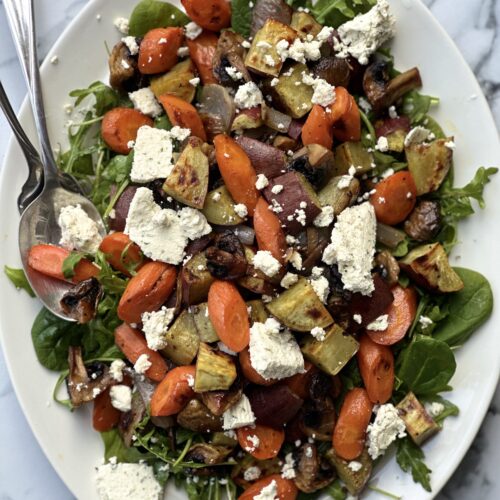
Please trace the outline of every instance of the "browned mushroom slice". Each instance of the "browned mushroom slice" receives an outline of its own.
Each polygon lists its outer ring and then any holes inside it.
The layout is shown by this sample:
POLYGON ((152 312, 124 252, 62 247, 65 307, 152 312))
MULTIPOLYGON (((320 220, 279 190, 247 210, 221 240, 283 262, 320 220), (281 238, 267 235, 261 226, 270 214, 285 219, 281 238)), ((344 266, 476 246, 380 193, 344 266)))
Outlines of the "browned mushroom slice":
POLYGON ((400 272, 400 268, 398 262, 388 250, 384 250, 376 255, 375 260, 378 266, 382 269, 381 274, 382 278, 386 281, 388 285, 392 286, 397 284, 400 272))
POLYGON ((86 367, 82 358, 81 347, 77 346, 70 346, 68 353, 69 374, 66 380, 67 387, 71 402, 74 407, 78 407, 85 403, 93 400, 101 393, 113 384, 114 380, 109 373, 109 369, 105 364, 95 362, 86 367))
POLYGON ((284 24, 289 25, 291 22, 293 10, 284 0, 258 0, 252 12, 251 36, 254 36, 256 32, 262 28, 268 19, 274 19, 279 21, 284 24))
POLYGON ((297 459, 297 465, 295 469, 296 474, 294 481, 298 489, 305 493, 312 493, 325 487, 333 481, 336 476, 334 469, 321 460, 318 454, 316 446, 311 443, 306 443, 299 448, 297 459))
POLYGON ((125 43, 119 41, 113 48, 108 61, 110 73, 110 78, 109 80, 111 87, 117 90, 125 90, 130 91, 136 89, 141 79, 145 81, 147 79, 142 78, 138 70, 137 62, 137 58, 132 56, 125 43))
POLYGON ((379 61, 372 64, 366 68, 363 79, 363 87, 366 95, 376 113, 379 113, 390 106, 406 93, 413 89, 422 87, 422 82, 418 68, 412 68, 390 80, 388 65, 385 61, 379 61))
POLYGON ((208 465, 214 465, 223 462, 232 450, 230 447, 216 445, 205 443, 198 443, 191 447, 186 455, 185 460, 208 465))
POLYGON ((214 245, 207 248, 205 252, 207 260, 207 269, 216 279, 231 280, 244 276, 247 271, 247 262, 242 244, 236 235, 230 231, 226 231, 216 236, 214 241, 214 245))
POLYGON ((215 135, 229 133, 235 113, 235 108, 234 103, 226 88, 220 85, 214 84, 203 85, 200 95, 200 102, 199 113, 209 138, 212 139, 215 135))
POLYGON ((177 416, 177 423, 184 428, 197 432, 216 432, 222 430, 222 421, 220 417, 213 414, 202 402, 197 399, 192 399, 177 416))
POLYGON ((247 82, 251 80, 250 75, 244 63, 245 54, 245 50, 242 44, 244 40, 237 32, 226 30, 221 33, 219 38, 216 51, 213 60, 213 72, 219 83, 226 87, 236 87, 240 85, 242 81, 247 82), (229 67, 229 73, 227 70, 229 67))
POLYGON ((441 215, 440 206, 437 201, 423 200, 416 206, 404 224, 404 230, 411 238, 421 242, 429 241, 435 237, 439 231, 441 226, 441 215))
POLYGON ((337 86, 348 87, 351 76, 352 68, 347 59, 334 57, 335 56, 324 57, 312 66, 313 74, 317 77, 325 80, 332 85, 337 86))
POLYGON ((103 291, 99 281, 93 277, 76 284, 70 288, 62 297, 60 302, 61 308, 67 316, 74 319, 81 324, 91 321, 95 317, 99 302, 103 295, 103 291))
POLYGON ((137 426, 143 419, 146 414, 146 407, 142 398, 139 392, 135 392, 132 396, 131 410, 125 413, 121 413, 118 428, 120 434, 124 443, 128 447, 132 446, 133 438, 137 426))
POLYGON ((302 173, 311 184, 318 188, 322 187, 330 177, 335 167, 334 155, 332 151, 318 144, 309 144, 299 150, 293 155, 289 164, 289 168, 302 173))
POLYGON ((279 149, 257 140, 245 136, 241 136, 236 139, 238 143, 244 150, 247 154, 257 174, 263 174, 269 179, 282 175, 286 170, 286 156, 284 152, 279 149))

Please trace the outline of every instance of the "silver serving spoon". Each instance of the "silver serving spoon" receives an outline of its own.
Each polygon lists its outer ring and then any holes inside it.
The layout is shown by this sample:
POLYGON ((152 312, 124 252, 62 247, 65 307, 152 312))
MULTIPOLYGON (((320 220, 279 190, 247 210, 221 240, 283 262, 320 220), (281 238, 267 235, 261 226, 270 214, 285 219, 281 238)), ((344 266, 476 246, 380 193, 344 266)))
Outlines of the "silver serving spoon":
POLYGON ((37 130, 40 138, 42 163, 44 174, 44 186, 40 195, 26 208, 21 217, 19 228, 19 248, 24 269, 31 286, 44 305, 59 317, 69 320, 60 307, 61 298, 71 285, 61 281, 49 278, 35 271, 28 266, 28 252, 33 245, 44 243, 58 244, 61 237, 60 228, 57 221, 61 209, 66 206, 79 204, 89 217, 97 223, 102 237, 105 233, 105 228, 101 217, 95 206, 86 198, 63 187, 60 174, 53 157, 46 124, 37 55, 33 4, 32 0, 4 0, 8 20, 16 48, 27 82, 37 130))

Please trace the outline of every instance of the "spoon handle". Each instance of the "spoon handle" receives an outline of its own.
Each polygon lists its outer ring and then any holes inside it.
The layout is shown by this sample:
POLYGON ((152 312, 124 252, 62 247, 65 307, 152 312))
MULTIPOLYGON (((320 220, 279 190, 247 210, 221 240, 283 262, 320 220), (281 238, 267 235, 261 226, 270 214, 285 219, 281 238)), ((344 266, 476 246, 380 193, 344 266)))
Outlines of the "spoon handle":
POLYGON ((34 17, 34 8, 32 0, 4 0, 8 21, 12 34, 14 42, 28 87, 36 126, 40 140, 42 161, 44 170, 45 186, 52 184, 59 185, 59 171, 54 159, 48 133, 45 116, 38 63, 34 17))

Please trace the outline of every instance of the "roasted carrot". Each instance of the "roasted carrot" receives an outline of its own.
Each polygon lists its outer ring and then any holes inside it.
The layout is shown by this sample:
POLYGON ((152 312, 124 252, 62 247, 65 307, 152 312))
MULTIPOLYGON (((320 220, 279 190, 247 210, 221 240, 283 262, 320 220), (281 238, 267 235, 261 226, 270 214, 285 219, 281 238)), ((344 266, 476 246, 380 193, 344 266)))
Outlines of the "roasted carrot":
POLYGON ((128 154, 131 149, 129 146, 130 141, 135 141, 138 129, 143 126, 153 126, 153 120, 147 116, 134 109, 118 107, 110 110, 104 116, 101 125, 101 137, 111 150, 117 153, 124 154, 128 154))
POLYGON ((384 404, 391 398, 394 385, 394 355, 389 347, 377 344, 370 339, 367 335, 362 335, 360 341, 360 346, 357 355, 358 366, 368 395, 371 402, 377 404, 384 404))
POLYGON ((155 74, 165 72, 169 70, 176 64, 178 59, 177 52, 184 40, 184 34, 182 28, 176 27, 170 27, 166 28, 159 28, 153 29, 146 33, 140 44, 138 60, 139 71, 144 74, 155 74))
POLYGON ((201 119, 195 107, 182 99, 173 95, 166 94, 159 97, 159 99, 165 110, 171 123, 181 127, 191 129, 191 135, 196 136, 205 141, 207 140, 205 130, 201 119))
POLYGON ((30 248, 28 256, 28 265, 33 269, 45 275, 61 280, 77 283, 92 277, 97 277, 99 273, 99 268, 92 263, 87 259, 82 259, 75 265, 73 278, 69 279, 65 278, 63 271, 63 264, 65 259, 72 253, 66 249, 52 245, 40 244, 30 248))
POLYGON ((212 84, 219 84, 213 73, 213 61, 218 42, 218 37, 216 34, 209 31, 203 31, 196 39, 192 40, 188 39, 187 43, 191 60, 193 61, 197 69, 203 84, 203 85, 212 84))
POLYGON ((412 174, 408 171, 399 171, 376 184, 374 194, 371 196, 370 201, 374 208, 377 219, 379 222, 390 225, 395 225, 405 220, 415 206, 417 193, 415 183, 412 174))
POLYGON ((269 205, 264 198, 260 197, 255 208, 253 221, 256 239, 258 244, 259 250, 267 250, 279 261, 283 264, 287 247, 285 235, 278 217, 269 209, 269 205))
POLYGON ((310 397, 309 388, 310 390, 312 379, 319 370, 310 362, 306 360, 304 362, 304 373, 299 373, 283 380, 283 383, 288 386, 289 389, 298 396, 303 399, 309 399, 310 397))
POLYGON ((322 106, 315 104, 308 116, 302 128, 302 141, 304 145, 315 144, 319 144, 330 150, 333 146, 332 123, 329 115, 322 106))
POLYGON ((417 306, 417 296, 415 291, 412 287, 404 288, 397 285, 391 289, 394 299, 387 312, 388 316, 388 326, 386 330, 378 331, 367 330, 366 332, 373 342, 383 345, 392 345, 399 341, 403 338, 413 322, 416 314, 417 306))
POLYGON ((278 455, 285 438, 285 434, 284 430, 279 430, 259 424, 252 426, 242 427, 237 430, 238 441, 242 449, 246 451, 259 460, 264 460, 273 458, 278 455))
POLYGON ((181 2, 184 7, 189 18, 201 27, 211 31, 220 31, 221 29, 229 27, 231 23, 231 5, 225 0, 181 0, 181 2))
POLYGON ((274 481, 276 483, 277 493, 276 499, 281 500, 295 500, 298 494, 298 490, 293 480, 283 478, 280 474, 272 474, 255 482, 242 493, 238 498, 238 500, 252 500, 258 496, 259 496, 263 489, 274 481))
POLYGON ((335 87, 335 100, 331 105, 327 107, 327 113, 329 120, 332 125, 338 122, 348 112, 350 104, 350 95, 347 90, 343 87, 335 87))
POLYGON ((152 381, 160 382, 164 378, 168 370, 165 359, 157 352, 150 349, 143 334, 138 330, 133 328, 127 324, 124 323, 115 329, 114 335, 116 344, 130 362, 134 364, 142 354, 146 354, 151 365, 145 373, 152 381))
POLYGON ((251 364, 249 349, 245 347, 239 354, 239 361, 242 372, 245 378, 251 382, 260 385, 266 386, 274 384, 277 381, 270 379, 272 380, 266 380, 255 370, 251 364))
POLYGON ((143 261, 143 257, 139 247, 131 241, 129 237, 122 232, 116 232, 107 235, 102 241, 99 247, 100 250, 105 254, 108 261, 113 268, 128 276, 131 276, 131 271, 137 271, 140 267, 143 261))
POLYGON ((232 350, 236 352, 240 352, 248 346, 249 340, 249 323, 247 307, 236 286, 231 282, 218 280, 213 282, 209 290, 208 297, 208 307, 209 317, 221 341, 225 344, 232 350))
POLYGON ((330 118, 333 125, 333 137, 343 142, 348 141, 359 141, 361 137, 361 122, 359 110, 356 102, 352 95, 350 95, 344 87, 336 87, 336 102, 332 104, 330 118), (335 105, 338 99, 339 103, 340 103, 338 109, 335 105), (337 119, 337 113, 341 114, 337 119))
POLYGON ((355 460, 362 452, 364 447, 366 432, 371 416, 373 405, 369 398, 367 391, 362 388, 353 388, 346 394, 333 434, 333 446, 337 455, 346 460, 355 460))
POLYGON ((253 216, 256 205, 259 197, 259 193, 255 186, 257 175, 245 151, 230 137, 226 135, 217 135, 214 139, 216 158, 219 168, 221 174, 226 186, 234 200, 245 205, 250 216, 253 216))
POLYGON ((142 313, 154 311, 158 309, 169 297, 175 285, 177 273, 175 267, 161 262, 148 262, 139 270, 135 276, 131 278, 120 300, 117 311, 119 318, 128 323, 140 323, 142 313))
POLYGON ((168 416, 173 415, 181 411, 184 407, 195 395, 194 391, 192 388, 196 371, 196 366, 180 366, 173 369, 169 372, 156 388, 151 399, 150 407, 152 416, 168 416))
POLYGON ((113 429, 118 423, 120 418, 121 412, 112 406, 109 392, 109 388, 108 388, 94 399, 93 413, 92 417, 94 429, 99 432, 104 432, 113 429))

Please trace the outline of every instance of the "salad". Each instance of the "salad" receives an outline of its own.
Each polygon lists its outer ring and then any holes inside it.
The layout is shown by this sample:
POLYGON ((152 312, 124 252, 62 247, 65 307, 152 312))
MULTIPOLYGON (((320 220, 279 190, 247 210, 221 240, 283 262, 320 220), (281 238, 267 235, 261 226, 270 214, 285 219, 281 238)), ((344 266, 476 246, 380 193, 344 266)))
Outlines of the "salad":
MULTIPOLYGON (((183 488, 190 499, 239 499, 351 498, 370 488, 394 498, 394 494, 370 486, 370 476, 380 457, 394 449, 398 465, 427 491, 432 491, 422 446, 460 409, 443 397, 456 368, 453 350, 461 346, 491 314, 494 299, 487 279, 473 270, 451 266, 448 256, 457 241, 457 222, 474 213, 474 202, 484 208, 483 189, 497 169, 481 167, 466 187, 453 187, 454 141, 428 113, 439 99, 419 93, 423 80, 417 67, 399 71, 386 43, 395 35, 397 23, 386 0, 318 0, 313 6, 308 0, 182 0, 185 12, 162 0, 141 0, 128 18, 115 19, 118 42, 108 50, 110 80, 73 91, 74 115, 68 126, 70 147, 56 158, 61 171, 74 175, 101 213, 108 230, 104 238, 80 205, 63 207, 57 217, 61 231, 60 245, 42 244, 30 248, 28 263, 35 271, 72 284, 60 307, 74 322, 65 321, 42 308, 30 332, 37 357, 43 367, 60 373, 53 399, 71 411, 93 404, 92 425, 104 442, 104 463, 96 469, 96 485, 99 498, 159 499, 168 480, 183 488)), ((21 269, 4 269, 16 286, 33 294, 21 269)))

